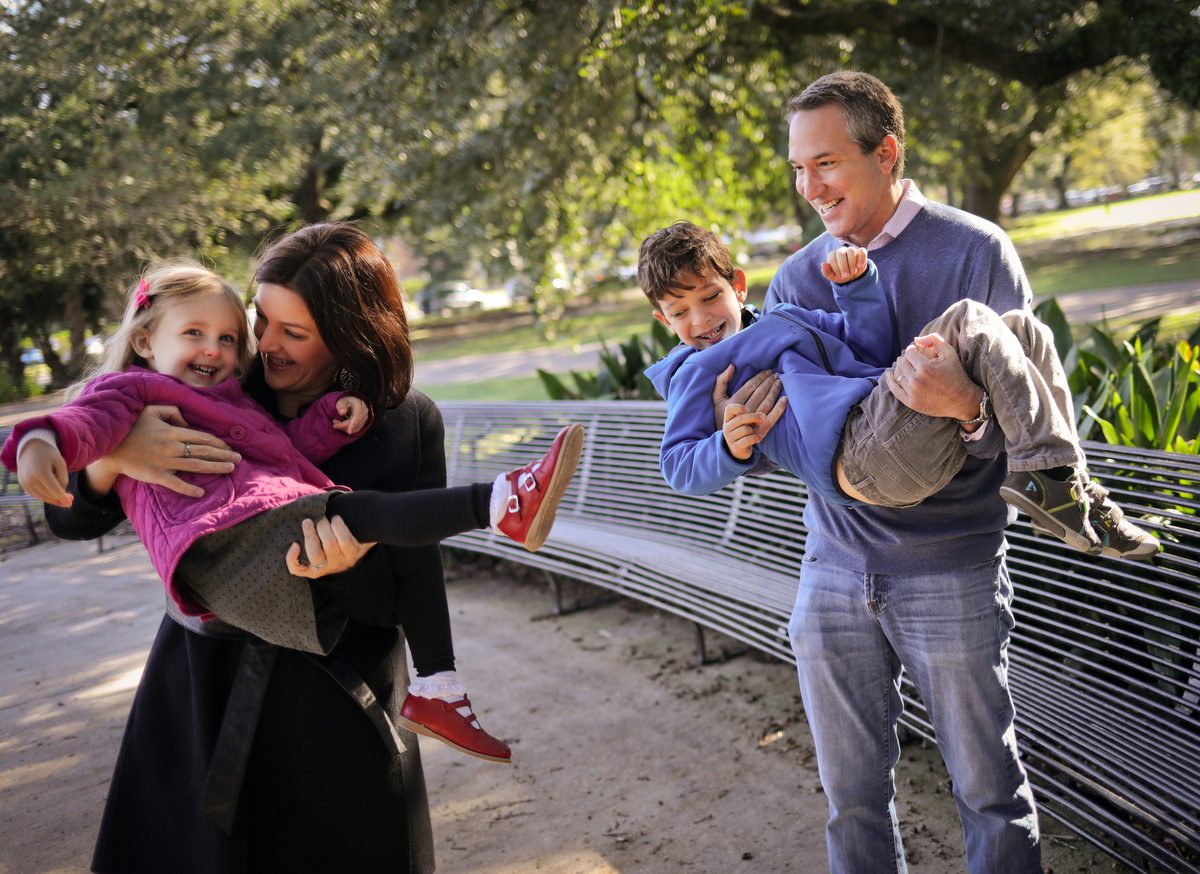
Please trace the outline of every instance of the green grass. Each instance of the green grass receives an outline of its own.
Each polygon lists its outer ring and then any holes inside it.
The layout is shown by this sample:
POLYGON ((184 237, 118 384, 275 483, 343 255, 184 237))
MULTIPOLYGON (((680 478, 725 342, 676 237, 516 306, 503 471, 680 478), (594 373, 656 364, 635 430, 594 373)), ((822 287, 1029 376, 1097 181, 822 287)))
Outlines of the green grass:
POLYGON ((1200 189, 1147 196, 1103 205, 1082 207, 1061 211, 1020 216, 1005 227, 1017 248, 1027 244, 1098 231, 1106 231, 1200 217, 1200 189))
POLYGON ((500 378, 469 383, 428 385, 419 385, 415 387, 437 402, 454 401, 541 401, 549 400, 538 377, 518 377, 516 378, 500 378))
POLYGON ((1200 279, 1200 239, 1193 239, 1174 246, 1130 251, 1082 252, 1066 255, 1044 255, 1023 259, 1035 295, 1039 297, 1064 293, 1170 281, 1200 279))

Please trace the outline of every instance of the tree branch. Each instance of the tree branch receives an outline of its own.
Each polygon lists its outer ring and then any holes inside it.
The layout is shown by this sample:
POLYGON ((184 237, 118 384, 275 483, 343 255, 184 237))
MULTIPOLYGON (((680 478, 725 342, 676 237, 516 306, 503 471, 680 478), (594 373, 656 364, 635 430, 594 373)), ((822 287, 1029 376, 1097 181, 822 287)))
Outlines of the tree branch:
POLYGON ((937 48, 942 54, 1037 89, 1055 84, 1078 71, 1098 67, 1129 51, 1124 42, 1129 23, 1112 2, 1101 3, 1098 16, 1086 24, 1060 34, 1037 48, 1027 49, 1022 46, 1029 34, 1011 34, 1011 40, 974 28, 960 21, 910 4, 893 4, 879 0, 861 0, 847 4, 806 3, 801 0, 780 0, 770 3, 755 3, 751 10, 751 19, 766 26, 781 45, 810 36, 860 31, 892 36, 919 48, 937 48))

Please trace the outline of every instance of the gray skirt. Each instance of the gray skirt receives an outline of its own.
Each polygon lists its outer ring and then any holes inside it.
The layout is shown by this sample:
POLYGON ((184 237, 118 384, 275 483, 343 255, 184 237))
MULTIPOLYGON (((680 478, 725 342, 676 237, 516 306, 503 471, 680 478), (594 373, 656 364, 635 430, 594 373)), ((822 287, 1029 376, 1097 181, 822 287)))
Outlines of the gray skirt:
POLYGON ((333 603, 327 594, 308 579, 292 575, 286 568, 285 554, 292 543, 302 542, 301 520, 324 517, 328 491, 303 497, 254 516, 224 530, 208 534, 191 545, 176 567, 175 581, 202 606, 223 621, 268 642, 291 649, 325 655, 333 648, 348 619, 333 603))

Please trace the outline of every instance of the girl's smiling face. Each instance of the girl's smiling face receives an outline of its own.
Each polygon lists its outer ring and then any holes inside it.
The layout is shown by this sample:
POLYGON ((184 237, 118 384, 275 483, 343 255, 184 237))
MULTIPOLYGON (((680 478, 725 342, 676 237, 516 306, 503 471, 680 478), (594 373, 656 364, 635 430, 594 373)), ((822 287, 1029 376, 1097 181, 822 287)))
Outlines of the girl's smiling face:
POLYGON ((699 276, 689 269, 683 269, 676 274, 669 293, 659 301, 653 313, 654 317, 674 332, 681 342, 695 349, 705 349, 736 333, 742 326, 741 310, 747 295, 745 276, 741 270, 735 270, 732 283, 720 276, 699 276))
POLYGON ((136 333, 131 340, 135 352, 156 372, 174 377, 188 385, 196 387, 210 387, 236 374, 239 348, 248 326, 244 312, 237 312, 223 295, 213 294, 184 299, 173 303, 158 319, 153 329, 136 333))

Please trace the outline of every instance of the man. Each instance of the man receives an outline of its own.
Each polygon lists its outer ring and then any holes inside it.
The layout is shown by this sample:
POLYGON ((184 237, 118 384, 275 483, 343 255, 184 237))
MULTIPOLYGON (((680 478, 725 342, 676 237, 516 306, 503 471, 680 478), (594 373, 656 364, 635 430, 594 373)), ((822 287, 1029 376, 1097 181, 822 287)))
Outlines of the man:
POLYGON ((828 282, 819 282, 819 265, 831 249, 846 244, 866 247, 878 268, 896 329, 891 355, 899 355, 886 380, 897 398, 920 413, 958 419, 971 456, 949 486, 915 508, 844 507, 812 495, 805 513, 808 536, 802 576, 789 630, 830 813, 826 828, 830 867, 833 873, 907 871, 894 803, 894 766, 898 759, 899 679, 903 667, 926 702, 949 773, 965 834, 968 868, 972 873, 1041 871, 1038 822, 1031 790, 1017 753, 1007 675, 1012 590, 1003 557, 1009 510, 997 495, 1005 473, 1000 428, 986 426, 990 412, 983 390, 969 380, 953 355, 937 357, 909 344, 925 325, 958 299, 973 298, 1000 312, 1028 306, 1032 292, 1012 244, 994 224, 924 198, 911 180, 903 179, 904 123, 901 105, 886 85, 866 73, 842 72, 822 77, 789 102, 789 155, 799 194, 819 212, 827 232, 787 259, 772 281, 766 302, 836 310, 828 282))

